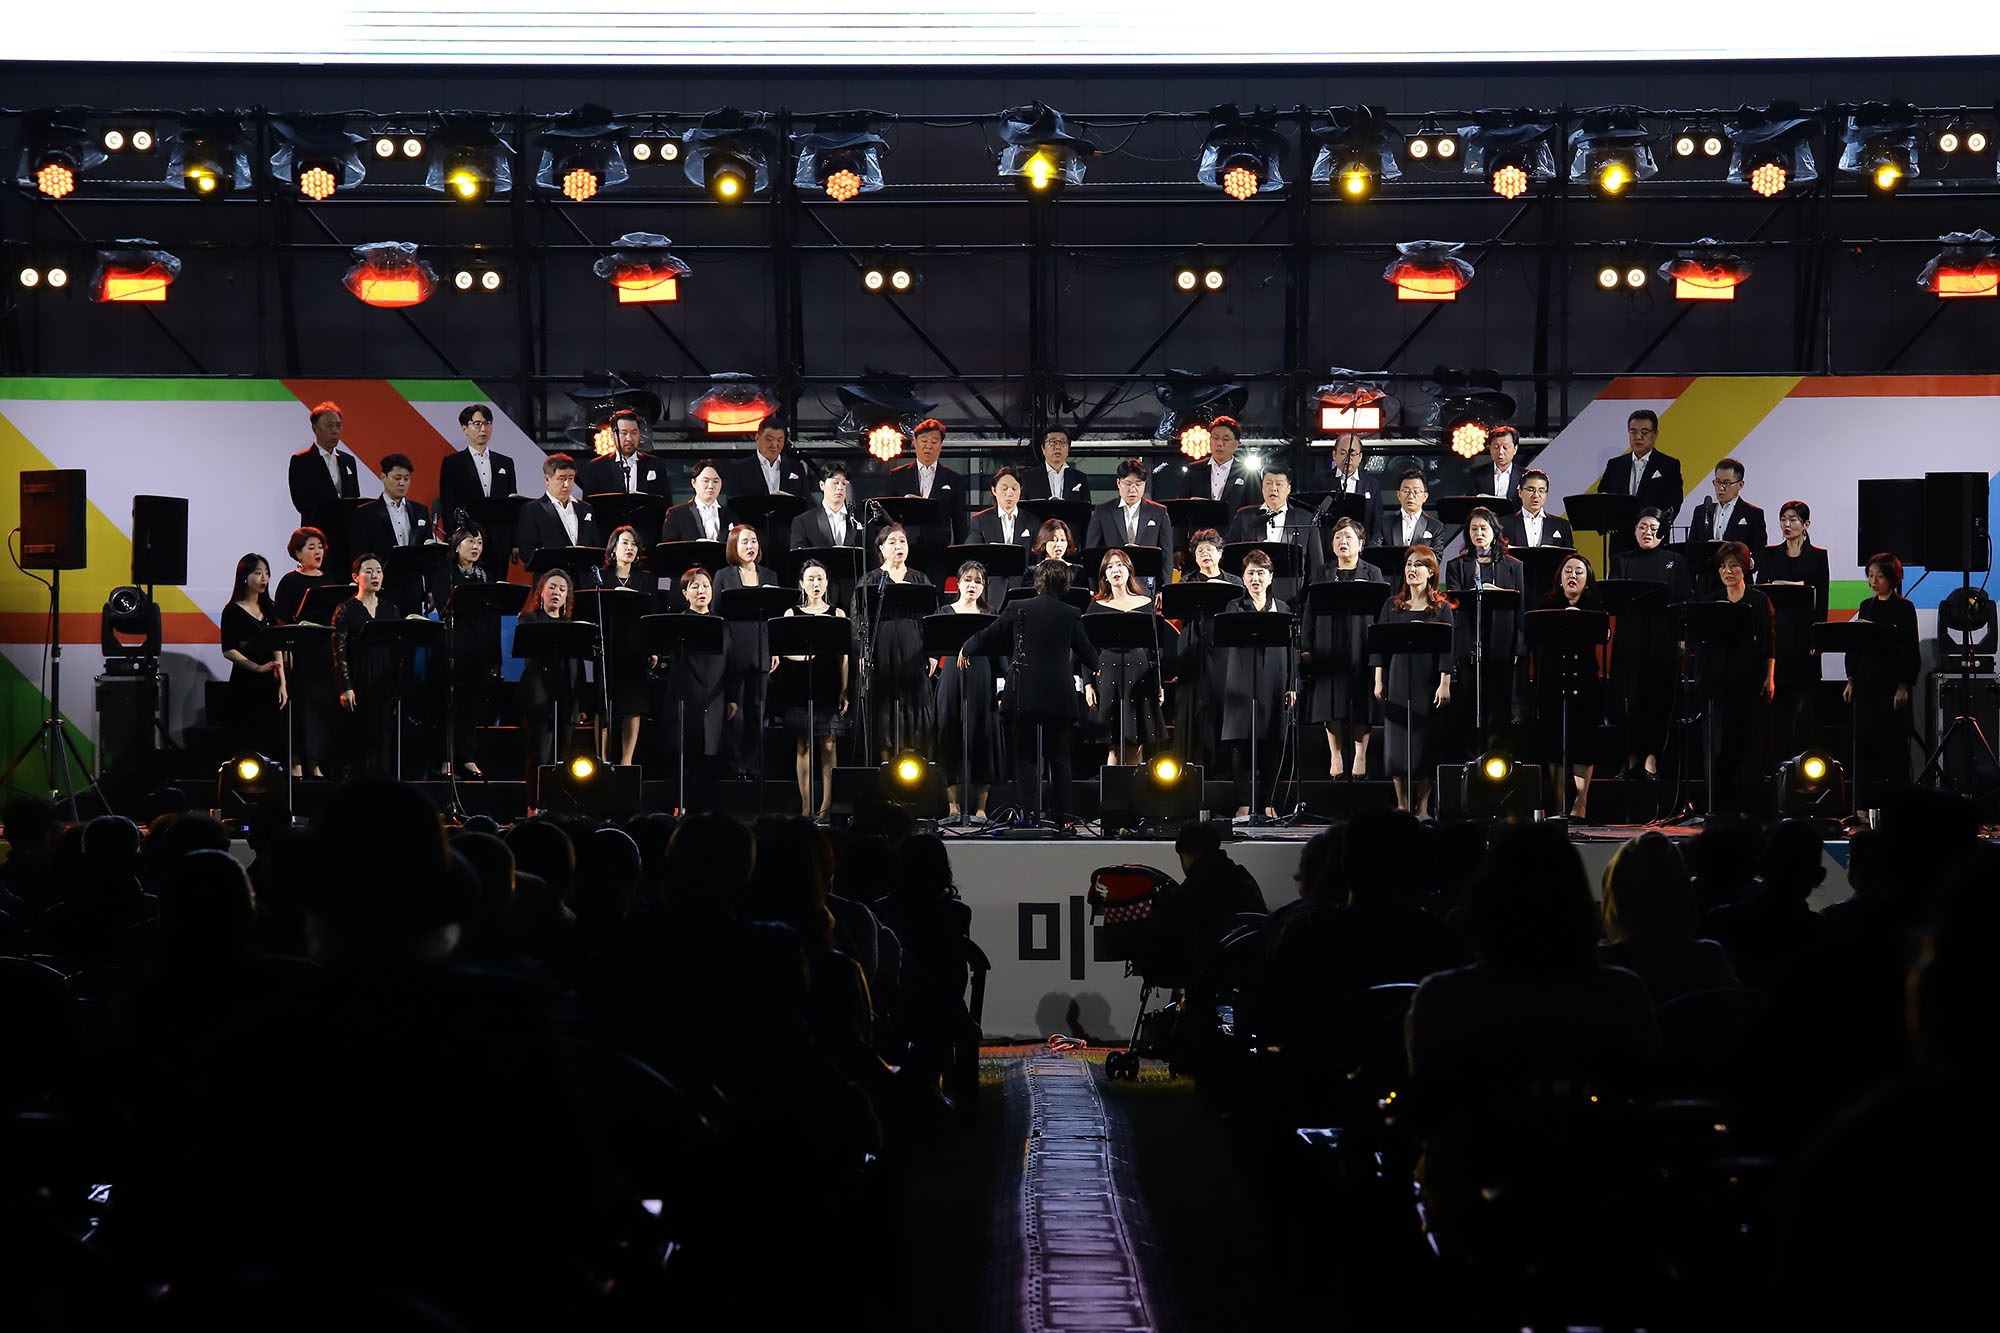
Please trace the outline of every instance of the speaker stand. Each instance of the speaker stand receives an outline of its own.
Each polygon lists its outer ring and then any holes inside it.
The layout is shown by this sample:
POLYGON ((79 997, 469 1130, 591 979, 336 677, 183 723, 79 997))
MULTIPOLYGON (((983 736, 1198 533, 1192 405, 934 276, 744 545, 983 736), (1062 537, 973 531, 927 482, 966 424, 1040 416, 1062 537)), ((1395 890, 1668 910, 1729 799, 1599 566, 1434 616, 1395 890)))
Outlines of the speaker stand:
MULTIPOLYGON (((73 789, 74 773, 69 763, 73 757, 78 767, 89 777, 89 765, 77 750, 63 723, 61 704, 60 569, 51 569, 51 607, 48 638, 45 642, 51 665, 50 713, 19 750, 0 778, 0 786, 11 787, 17 770, 38 747, 42 750, 45 774, 53 784, 58 765, 62 775, 52 794, 66 804, 70 823, 78 822, 77 790, 73 789)), ((82 790, 94 790, 97 784, 93 778, 82 790)))

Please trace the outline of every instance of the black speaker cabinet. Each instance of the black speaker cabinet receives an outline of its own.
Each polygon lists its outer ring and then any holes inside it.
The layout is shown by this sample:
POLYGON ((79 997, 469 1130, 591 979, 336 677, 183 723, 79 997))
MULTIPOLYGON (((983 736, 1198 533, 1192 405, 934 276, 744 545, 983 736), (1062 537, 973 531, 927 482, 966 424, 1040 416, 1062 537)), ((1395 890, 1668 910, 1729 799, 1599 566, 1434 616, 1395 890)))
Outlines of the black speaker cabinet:
POLYGON ((1922 564, 1928 570, 1983 572, 1989 569, 1990 559, 1986 541, 1989 477, 1983 472, 1933 472, 1924 476, 1924 522, 1928 536, 1926 557, 1922 564))
POLYGON ((132 583, 144 587, 159 585, 181 586, 187 583, 189 500, 177 497, 138 495, 133 498, 132 521, 132 583))
POLYGON ((20 500, 23 568, 58 570, 80 569, 86 566, 86 474, 83 469, 23 471, 20 475, 20 500))

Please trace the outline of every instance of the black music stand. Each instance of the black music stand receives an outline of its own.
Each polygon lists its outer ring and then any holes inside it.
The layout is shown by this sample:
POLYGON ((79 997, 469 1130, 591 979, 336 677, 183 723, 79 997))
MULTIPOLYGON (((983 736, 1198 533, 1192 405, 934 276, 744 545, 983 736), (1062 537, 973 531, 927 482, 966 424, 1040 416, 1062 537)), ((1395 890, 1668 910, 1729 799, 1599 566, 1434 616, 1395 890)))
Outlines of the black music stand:
MULTIPOLYGON (((1474 687, 1474 728, 1483 738, 1489 725, 1484 704, 1484 668, 1494 619, 1503 612, 1519 612, 1523 598, 1519 591, 1492 583, 1476 583, 1457 589, 1461 607, 1471 602, 1472 652, 1474 687)), ((1510 664, 1513 655, 1511 642, 1506 650, 1510 664)))
MULTIPOLYGON (((1261 814, 1264 803, 1258 800, 1258 728, 1255 715, 1255 703, 1261 696, 1261 650, 1267 648, 1289 649, 1294 641, 1296 617, 1288 612, 1262 611, 1223 612, 1214 618, 1214 642, 1221 648, 1241 647, 1260 652, 1252 661, 1250 736, 1251 800, 1248 820, 1254 827, 1273 823, 1261 814)), ((1274 807, 1277 783, 1274 776, 1272 799, 1274 807)))
POLYGON ((808 777, 805 798, 810 811, 818 808, 813 800, 814 780, 818 765, 816 725, 816 701, 813 688, 812 661, 819 656, 848 656, 853 642, 851 621, 830 614, 783 616, 767 621, 768 643, 773 654, 790 659, 804 659, 806 664, 808 777))
MULTIPOLYGON (((1847 656, 1846 670, 1850 681, 1855 676, 1854 665, 1857 658, 1878 666, 1889 658, 1894 650, 1893 632, 1888 626, 1853 617, 1847 621, 1814 623, 1810 632, 1812 646, 1820 653, 1843 653, 1847 656)), ((1860 763, 1859 699, 1850 692, 1850 781, 1848 785, 1851 811, 1875 808, 1864 805, 1863 776, 1860 763)))
POLYGON ((1574 547, 1546 545, 1537 547, 1509 547, 1508 553, 1522 560, 1524 589, 1531 598, 1538 599, 1545 595, 1555 586, 1557 573, 1562 563, 1577 552, 1574 547))
MULTIPOLYGON (((861 640, 864 647, 862 686, 863 755, 870 755, 869 706, 874 687, 872 678, 879 627, 884 619, 920 619, 937 610, 944 594, 935 584, 899 583, 877 578, 863 585, 866 621, 861 640)), ((895 736, 894 750, 901 754, 905 737, 895 736)))
MULTIPOLYGON (((1080 611, 1086 609, 1091 601, 1092 589, 1084 586, 1073 577, 1072 583, 1062 596, 1062 600, 1080 611)), ((1031 583, 1008 588, 1003 603, 1003 608, 1039 595, 1031 583)))
POLYGON ((1392 589, 1401 584, 1409 548, 1401 545, 1382 546, 1378 545, 1367 545, 1359 556, 1361 562, 1369 564, 1383 573, 1392 589))
POLYGON ((1217 580, 1196 583, 1182 582, 1172 584, 1161 591, 1161 614, 1170 620, 1182 622, 1205 619, 1220 614, 1233 602, 1248 595, 1242 586, 1217 580))
POLYGON ((354 595, 354 581, 338 582, 329 578, 326 582, 308 592, 293 618, 295 623, 331 628, 334 617, 342 603, 354 595))
MULTIPOLYGON (((637 631, 635 622, 642 616, 655 610, 652 597, 636 589, 596 586, 576 589, 571 598, 571 618, 600 626, 596 662, 600 698, 598 715, 609 735, 612 686, 612 660, 614 643, 637 631)), ((600 746, 599 757, 606 763, 613 762, 600 746)))
MULTIPOLYGON (((642 616, 639 622, 642 643, 650 654, 670 658, 676 666, 688 656, 719 656, 724 652, 725 622, 719 615, 701 615, 690 613, 667 613, 642 616)), ((685 813, 685 752, 687 741, 685 722, 686 699, 676 698, 675 734, 676 770, 676 811, 685 813)))
MULTIPOLYGON (((727 622, 763 624, 783 617, 784 613, 800 604, 802 595, 796 587, 762 585, 728 589, 716 595, 715 610, 727 622)), ((766 768, 762 730, 754 739, 757 762, 758 810, 764 812, 766 768)), ((763 678, 768 685, 768 654, 761 665, 763 678)), ((761 705, 758 711, 760 726, 766 721, 761 705)))
POLYGON ((455 750, 456 717, 459 704, 456 693, 457 633, 460 618, 469 615, 491 615, 490 627, 494 635, 492 649, 497 660, 499 616, 519 613, 528 592, 519 584, 487 582, 465 582, 451 588, 439 610, 440 618, 447 628, 446 717, 446 761, 449 766, 455 804, 459 804, 457 793, 459 766, 455 750))
POLYGON ((1094 506, 1089 501, 1052 499, 1023 499, 1018 507, 1036 519, 1038 526, 1049 521, 1061 521, 1070 529, 1073 546, 1081 546, 1087 531, 1090 517, 1094 506))
POLYGON ((1610 538, 1614 534, 1622 534, 1630 540, 1641 511, 1647 507, 1640 497, 1627 494, 1595 492, 1564 496, 1564 515, 1572 529, 1595 532, 1610 538))
POLYGON ((361 631, 361 640, 365 650, 396 654, 398 686, 395 690, 393 713, 395 729, 394 779, 402 781, 403 705, 405 692, 400 686, 406 665, 417 650, 432 647, 443 632, 442 623, 425 618, 374 620, 361 631))
MULTIPOLYGON (((246 647, 261 652, 267 649, 275 653, 295 653, 316 641, 330 642, 331 629, 330 625, 268 625, 254 634, 246 647)), ((294 719, 296 712, 292 697, 292 683, 288 676, 285 735, 286 750, 283 762, 285 781, 285 813, 289 824, 294 813, 292 764, 294 745, 294 719)))
POLYGON ((546 547, 538 550, 527 566, 528 573, 536 577, 553 569, 561 569, 570 575, 574 591, 591 581, 592 572, 601 568, 604 558, 603 548, 574 546, 570 547, 546 547))
POLYGON ((884 496, 863 503, 878 507, 890 522, 902 524, 906 528, 939 526, 945 518, 942 505, 937 499, 909 494, 897 496, 884 496))
POLYGON ((994 587, 1010 588, 1026 573, 1028 552, 1018 545, 1002 543, 969 543, 953 545, 946 549, 948 571, 955 576, 959 567, 968 562, 978 562, 985 568, 989 592, 994 587))
POLYGON ((1220 533, 1225 529, 1233 513, 1227 502, 1196 497, 1156 501, 1168 511, 1176 549, 1190 545, 1193 533, 1210 527, 1220 533))
POLYGON ((691 568, 701 567, 712 575, 728 564, 724 543, 720 541, 695 540, 675 542, 663 542, 653 546, 645 555, 646 569, 665 580, 677 581, 682 573, 691 568))
MULTIPOLYGON (((1734 602, 1721 600, 1680 603, 1686 642, 1697 650, 1724 648, 1748 642, 1754 637, 1748 601, 1734 602)), ((1705 657, 1703 661, 1704 718, 1704 777, 1709 818, 1716 814, 1716 795, 1714 773, 1716 752, 1720 739, 1715 733, 1714 718, 1720 683, 1705 657)))
MULTIPOLYGON (((587 661, 594 657, 599 636, 598 626, 592 623, 569 620, 535 620, 517 624, 514 636, 511 656, 520 659, 554 659, 565 663, 587 661)), ((550 705, 551 736, 554 762, 561 762, 565 739, 562 733, 561 700, 552 693, 550 705)), ((531 757, 531 767, 538 778, 542 758, 537 754, 531 757)), ((537 804, 541 803, 538 787, 532 794, 537 804)))
MULTIPOLYGON (((1452 625, 1441 621, 1376 622, 1369 627, 1365 642, 1367 651, 1372 655, 1427 655, 1449 659, 1452 652, 1452 625)), ((1406 672, 1405 707, 1405 765, 1411 809, 1415 807, 1417 775, 1414 770, 1414 734, 1415 728, 1414 691, 1417 687, 1414 672, 1406 672)))
POLYGON ((1485 508, 1501 519, 1519 513, 1522 505, 1517 497, 1502 497, 1479 495, 1433 497, 1428 505, 1443 523, 1462 530, 1467 525, 1472 511, 1479 508, 1485 508))
POLYGON ((1707 590, 1711 593, 1720 588, 1719 574, 1716 565, 1716 554, 1724 543, 1718 539, 1705 540, 1686 540, 1670 544, 1672 549, 1682 552, 1688 561, 1691 574, 1691 581, 1696 588, 1707 590))
POLYGON ((631 526, 642 551, 656 541, 662 529, 668 504, 667 497, 653 493, 616 491, 586 496, 586 500, 599 522, 599 529, 607 536, 621 526, 631 526))
POLYGON ((829 585, 827 599, 831 606, 844 607, 851 598, 865 565, 864 547, 859 546, 803 547, 785 551, 782 565, 787 581, 796 586, 803 566, 808 560, 817 560, 826 567, 829 585))
MULTIPOLYGON (((1087 615, 1080 619, 1087 636, 1099 652, 1151 649, 1156 672, 1162 672, 1159 616, 1149 613, 1087 615)), ((1119 732, 1117 744, 1119 766, 1125 766, 1128 741, 1125 724, 1126 711, 1121 709, 1119 715, 1119 732)))
MULTIPOLYGON (((1612 616, 1622 616, 1630 614, 1645 615, 1664 613, 1668 606, 1666 585, 1660 581, 1637 579, 1604 579, 1591 584, 1589 588, 1612 616)), ((1614 662, 1621 649, 1615 637, 1611 646, 1614 662)))
POLYGON ((420 590, 417 604, 407 605, 390 599, 400 614, 423 613, 423 593, 432 577, 452 563, 452 548, 440 542, 425 542, 404 546, 393 546, 374 552, 384 567, 384 592, 413 583, 420 590))
POLYGON ((1304 553, 1298 545, 1285 541, 1258 540, 1250 542, 1232 542, 1224 547, 1220 567, 1227 573, 1241 576, 1245 557, 1253 550, 1263 551, 1271 559, 1273 580, 1297 579, 1302 576, 1305 563, 1304 553))
POLYGON ((1086 578, 1090 579, 1094 588, 1104 556, 1111 550, 1123 551, 1132 563, 1135 578, 1146 583, 1146 591, 1150 592, 1156 589, 1165 569, 1165 552, 1159 547, 1135 544, 1122 544, 1112 547, 1087 549, 1081 552, 1081 562, 1086 578))
POLYGON ((354 557, 362 553, 353 544, 354 519, 361 508, 373 502, 373 498, 337 497, 316 507, 308 526, 318 527, 325 537, 328 550, 328 566, 339 565, 333 572, 338 575, 349 575, 349 566, 354 557))
MULTIPOLYGON (((1362 618, 1372 623, 1380 614, 1384 604, 1394 591, 1380 583, 1355 580, 1351 581, 1321 581, 1308 585, 1305 596, 1306 615, 1314 618, 1343 616, 1362 618)), ((1316 660, 1312 664, 1317 675, 1324 665, 1316 660)))
MULTIPOLYGON (((943 657, 955 660, 968 639, 994 622, 998 617, 985 613, 958 613, 947 610, 924 616, 922 620, 923 649, 927 657, 943 657)), ((970 743, 972 698, 970 690, 962 682, 960 717, 961 743, 961 770, 958 783, 960 811, 956 819, 947 819, 945 823, 958 827, 970 827, 973 791, 970 743)))
MULTIPOLYGON (((728 496, 724 505, 733 517, 758 529, 760 533, 789 528, 790 523, 810 506, 811 502, 804 496, 784 491, 728 496)), ((767 540, 766 546, 775 545, 767 540)))
POLYGON ((1366 496, 1344 491, 1308 490, 1292 492, 1289 502, 1293 507, 1301 507, 1317 513, 1321 504, 1327 504, 1327 510, 1315 526, 1330 527, 1343 518, 1352 518, 1358 523, 1366 523, 1366 496))
MULTIPOLYGON (((1528 612, 1523 619, 1524 634, 1532 654, 1537 648, 1551 654, 1574 655, 1590 654, 1593 667, 1595 663, 1594 649, 1609 642, 1610 615, 1606 612, 1573 608, 1555 608, 1528 612)), ((1562 731, 1560 746, 1560 780, 1557 785, 1562 802, 1559 814, 1566 817, 1573 802, 1570 789, 1572 762, 1572 748, 1569 724, 1570 707, 1561 703, 1562 731)))

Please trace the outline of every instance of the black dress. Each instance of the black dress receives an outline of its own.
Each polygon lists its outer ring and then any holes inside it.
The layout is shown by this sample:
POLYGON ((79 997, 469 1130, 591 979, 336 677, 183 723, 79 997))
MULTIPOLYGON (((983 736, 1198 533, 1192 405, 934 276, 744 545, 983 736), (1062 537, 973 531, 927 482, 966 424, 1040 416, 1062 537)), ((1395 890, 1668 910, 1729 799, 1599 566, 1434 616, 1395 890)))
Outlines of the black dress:
POLYGON ((610 697, 607 711, 615 718, 651 716, 654 691, 651 676, 651 660, 638 629, 638 618, 658 610, 658 576, 637 569, 623 577, 606 570, 602 586, 638 604, 637 612, 627 612, 615 619, 608 616, 606 652, 610 667, 610 697))
POLYGON ((1665 747, 1675 696, 1680 683, 1680 616, 1669 608, 1688 599, 1690 592, 1690 564, 1684 554, 1663 544, 1651 550, 1632 550, 1614 558, 1615 578, 1660 583, 1665 590, 1642 608, 1625 609, 1616 618, 1610 668, 1625 737, 1626 755, 1658 755, 1665 747))
MULTIPOLYGON (((1534 756, 1543 763, 1561 764, 1566 738, 1571 766, 1595 764, 1598 734, 1604 715, 1604 697, 1598 651, 1562 650, 1546 643, 1534 647, 1530 666, 1534 756)), ((1564 610, 1572 606, 1559 590, 1540 600, 1534 610, 1564 610)), ((1602 613, 1604 605, 1587 588, 1573 609, 1602 613)))
MULTIPOLYGON (((1285 721, 1284 693, 1296 689, 1296 656, 1288 647, 1229 647, 1218 649, 1223 658, 1221 739, 1229 746, 1237 791, 1237 804, 1253 811, 1276 800, 1271 798, 1281 775, 1285 721), (1254 772, 1250 753, 1253 730, 1256 740, 1254 772)), ((1247 594, 1229 604, 1224 613, 1259 611, 1247 594)), ((1264 613, 1289 614, 1288 604, 1272 596, 1263 609, 1264 613)))
MULTIPOLYGON (((230 679, 233 743, 240 748, 249 748, 268 757, 283 757, 285 720, 278 703, 278 673, 255 671, 232 661, 230 679)), ((233 602, 224 608, 219 626, 223 651, 234 650, 256 664, 270 663, 276 655, 271 650, 253 651, 247 646, 255 636, 273 623, 276 616, 267 603, 265 617, 259 618, 233 602)))
POLYGON ((1831 575, 1826 550, 1806 543, 1797 557, 1790 556, 1783 541, 1757 553, 1755 574, 1757 584, 1802 583, 1811 591, 1810 605, 1805 607, 1775 606, 1775 694, 1772 711, 1773 737, 1777 753, 1786 757, 1808 747, 1816 733, 1815 698, 1821 676, 1820 661, 1811 644, 1811 627, 1827 619, 1831 575))
MULTIPOLYGON (((856 624, 872 627, 872 679, 868 682, 869 742, 878 758, 923 743, 935 733, 935 709, 922 646, 921 615, 879 616, 880 592, 886 583, 895 583, 880 570, 870 573, 855 594, 855 607, 849 614, 856 624)), ((920 570, 907 567, 903 586, 934 586, 920 570)))
POLYGON ((666 679, 658 716, 671 765, 677 752, 685 755, 691 774, 707 767, 699 763, 722 753, 726 708, 724 681, 733 637, 732 628, 725 621, 722 653, 685 653, 662 661, 666 679))
MULTIPOLYGON (((1181 625, 1174 703, 1174 744, 1185 763, 1206 764, 1222 760, 1221 729, 1225 667, 1224 651, 1213 643, 1213 616, 1204 616, 1181 625)), ((1242 579, 1223 572, 1212 579, 1197 572, 1184 576, 1182 583, 1218 582, 1241 590, 1242 579)))
MULTIPOLYGON (((1159 746, 1166 741, 1165 723, 1159 701, 1161 682, 1157 653, 1150 647, 1124 650, 1101 650, 1094 684, 1097 702, 1090 716, 1088 739, 1116 750, 1123 736, 1126 763, 1138 763, 1144 747, 1159 746)), ((1094 599, 1084 612, 1085 617, 1118 614, 1135 614, 1150 618, 1156 613, 1152 604, 1122 612, 1094 599)))
POLYGON ((1894 592, 1885 600, 1870 596, 1857 609, 1856 618, 1889 627, 1893 642, 1886 654, 1848 655, 1858 767, 1855 788, 1860 808, 1879 807, 1883 795, 1908 781, 1908 741, 1911 731, 1920 658, 1915 608, 1909 600, 1894 592), (1899 685, 1911 689, 1911 701, 1900 711, 1894 707, 1894 692, 1899 685))
MULTIPOLYGON (((1342 616, 1316 615, 1310 609, 1310 593, 1301 628, 1301 640, 1310 654, 1309 668, 1304 674, 1306 721, 1316 723, 1337 722, 1368 726, 1375 719, 1372 672, 1364 647, 1367 630, 1375 614, 1342 616)), ((1386 586, 1386 578, 1375 567, 1360 561, 1353 570, 1341 570, 1335 563, 1325 566, 1315 583, 1358 582, 1386 586)))
POLYGON ((446 758, 456 762, 478 762, 476 741, 479 727, 491 722, 497 703, 493 686, 499 674, 499 614, 492 610, 451 604, 452 593, 462 585, 490 583, 486 569, 480 564, 463 571, 455 562, 432 579, 432 598, 441 616, 449 616, 449 652, 433 654, 433 681, 448 686, 449 696, 439 696, 437 706, 451 718, 451 750, 446 758))
MULTIPOLYGON (((736 718, 727 724, 727 739, 732 768, 743 775, 757 772, 766 713, 770 668, 768 631, 763 619, 752 622, 732 621, 729 655, 726 662, 725 698, 739 707, 736 718)), ((732 565, 718 571, 712 584, 718 600, 724 592, 746 587, 740 568, 732 565)), ((759 587, 779 587, 774 570, 758 564, 759 587)))
MULTIPOLYGON (((838 711, 843 691, 843 664, 850 662, 851 650, 833 654, 818 655, 809 661, 780 660, 772 690, 784 701, 784 720, 796 741, 811 735, 820 738, 844 734, 850 729, 851 715, 838 711)), ((821 612, 809 612, 797 607, 786 614, 800 616, 833 617, 844 626, 849 623, 831 607, 821 612)))
POLYGON ((336 611, 333 629, 333 689, 336 702, 350 689, 356 696, 350 723, 348 765, 350 773, 377 776, 393 775, 395 702, 398 653, 364 643, 364 631, 372 624, 397 618, 396 608, 378 597, 376 611, 372 615, 359 597, 348 598, 336 611))
MULTIPOLYGON (((985 656, 969 656, 966 670, 959 670, 956 653, 944 656, 939 679, 937 717, 937 748, 946 784, 959 785, 964 772, 963 753, 969 740, 972 785, 977 787, 995 784, 1008 772, 1003 739, 1004 726, 997 705, 997 681, 1004 673, 1004 660, 985 656)), ((939 614, 972 614, 948 610, 939 614)))
MULTIPOLYGON (((1710 796, 1711 809, 1721 812, 1753 811, 1761 805, 1760 788, 1764 772, 1769 706, 1761 691, 1771 669, 1775 621, 1769 599, 1755 587, 1746 587, 1740 602, 1748 608, 1750 639, 1696 649, 1698 674, 1709 711, 1707 737, 1717 788, 1710 796)), ((1724 601, 1726 593, 1713 600, 1724 601)))
MULTIPOLYGON (((319 634, 310 645, 299 648, 287 680, 291 700, 294 758, 322 762, 333 758, 338 735, 339 705, 333 686, 330 638, 319 634)), ((295 569, 281 578, 274 599, 281 625, 299 623, 298 614, 308 593, 329 583, 324 571, 313 577, 295 569)))
MULTIPOLYGON (((1434 704, 1439 677, 1450 672, 1450 653, 1374 655, 1373 665, 1384 668, 1384 752, 1389 776, 1409 779, 1413 771, 1421 779, 1433 778, 1443 750, 1444 714, 1434 704)), ((1452 608, 1441 596, 1433 595, 1430 606, 1422 610, 1399 607, 1392 596, 1385 603, 1377 622, 1391 625, 1425 621, 1454 624, 1452 608)))

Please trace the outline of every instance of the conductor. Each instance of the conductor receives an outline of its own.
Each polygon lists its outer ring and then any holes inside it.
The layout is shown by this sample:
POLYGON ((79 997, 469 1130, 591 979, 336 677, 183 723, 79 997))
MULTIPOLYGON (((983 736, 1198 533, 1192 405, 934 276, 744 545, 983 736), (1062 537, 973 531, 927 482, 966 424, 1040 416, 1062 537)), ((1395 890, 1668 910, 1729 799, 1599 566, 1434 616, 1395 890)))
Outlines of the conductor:
POLYGON ((1028 811, 1038 804, 1043 765, 1051 776, 1046 812, 1059 824, 1066 823, 1070 808, 1071 778, 1070 736, 1079 720, 1076 674, 1094 671, 1099 656, 1080 623, 1082 614, 1063 600, 1069 586, 1069 565, 1054 559, 1041 561, 1034 570, 1035 597, 1009 605, 992 624, 971 638, 960 650, 957 666, 964 671, 971 656, 1011 656, 1011 666, 1005 706, 1012 715, 1019 806, 1028 811))

